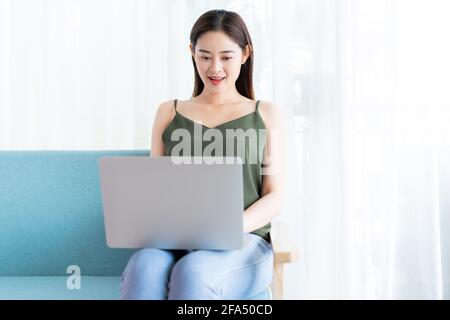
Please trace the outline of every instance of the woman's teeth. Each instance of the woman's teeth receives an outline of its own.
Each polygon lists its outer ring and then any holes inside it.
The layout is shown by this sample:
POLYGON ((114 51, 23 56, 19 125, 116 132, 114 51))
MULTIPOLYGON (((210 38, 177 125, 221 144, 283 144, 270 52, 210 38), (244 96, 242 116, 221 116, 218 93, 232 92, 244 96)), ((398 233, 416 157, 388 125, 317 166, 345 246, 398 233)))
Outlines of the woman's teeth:
POLYGON ((214 78, 208 77, 213 85, 217 85, 221 84, 221 81, 226 77, 220 78, 214 78))

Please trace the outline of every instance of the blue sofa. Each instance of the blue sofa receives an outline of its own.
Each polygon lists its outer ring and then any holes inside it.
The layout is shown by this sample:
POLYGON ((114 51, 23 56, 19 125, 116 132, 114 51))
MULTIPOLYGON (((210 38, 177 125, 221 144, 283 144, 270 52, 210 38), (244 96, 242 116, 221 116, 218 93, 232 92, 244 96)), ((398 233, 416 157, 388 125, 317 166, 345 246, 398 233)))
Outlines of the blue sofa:
MULTIPOLYGON (((0 299, 119 299, 120 275, 133 251, 125 249, 113 249, 106 247, 98 171, 98 158, 102 156, 149 156, 150 150, 127 150, 123 151, 0 151, 0 299), (72 288, 66 284, 73 274, 69 266, 77 266, 80 270, 80 289, 72 288)), ((270 299, 270 290, 267 289, 251 299, 270 299)))

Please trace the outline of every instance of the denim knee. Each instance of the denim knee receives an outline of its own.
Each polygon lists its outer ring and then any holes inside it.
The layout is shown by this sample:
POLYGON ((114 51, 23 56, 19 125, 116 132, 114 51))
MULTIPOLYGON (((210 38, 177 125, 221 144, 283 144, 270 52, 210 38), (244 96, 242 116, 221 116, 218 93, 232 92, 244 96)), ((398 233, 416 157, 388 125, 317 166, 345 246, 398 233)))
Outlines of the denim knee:
POLYGON ((168 251, 158 249, 146 248, 138 251, 134 253, 130 259, 129 263, 134 271, 141 273, 146 273, 146 271, 156 271, 167 268, 167 266, 174 262, 173 255, 168 251))
POLYGON ((175 261, 174 255, 169 251, 157 249, 146 248, 135 252, 130 259, 121 277, 121 295, 122 299, 165 299, 167 295, 167 285, 170 271, 175 261))
POLYGON ((242 250, 220 251, 202 250, 196 251, 185 256, 176 263, 172 270, 170 277, 168 298, 173 300, 190 299, 244 299, 255 295, 266 289, 270 283, 272 278, 273 256, 271 245, 257 235, 246 235, 246 241, 242 250))
POLYGON ((177 262, 173 268, 170 275, 168 299, 173 300, 196 299, 207 299, 211 300, 216 299, 220 299, 220 293, 218 289, 215 285, 215 280, 211 277, 211 273, 207 272, 206 266, 204 264, 208 261, 200 259, 199 260, 198 253, 195 255, 187 255, 177 262))

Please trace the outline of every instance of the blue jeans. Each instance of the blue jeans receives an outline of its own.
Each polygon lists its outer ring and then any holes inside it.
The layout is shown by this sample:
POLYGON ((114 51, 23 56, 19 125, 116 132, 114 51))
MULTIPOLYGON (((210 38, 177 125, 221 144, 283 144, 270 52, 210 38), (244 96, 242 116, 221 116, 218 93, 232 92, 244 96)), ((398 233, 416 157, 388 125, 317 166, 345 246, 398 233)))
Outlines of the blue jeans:
POLYGON ((189 251, 185 250, 166 250, 147 248, 135 252, 130 259, 121 277, 121 299, 172 299, 176 300, 187 299, 232 299, 241 300, 249 298, 265 290, 271 283, 273 271, 273 256, 272 245, 257 235, 246 233, 244 237, 244 245, 242 249, 225 251, 202 250, 189 251))

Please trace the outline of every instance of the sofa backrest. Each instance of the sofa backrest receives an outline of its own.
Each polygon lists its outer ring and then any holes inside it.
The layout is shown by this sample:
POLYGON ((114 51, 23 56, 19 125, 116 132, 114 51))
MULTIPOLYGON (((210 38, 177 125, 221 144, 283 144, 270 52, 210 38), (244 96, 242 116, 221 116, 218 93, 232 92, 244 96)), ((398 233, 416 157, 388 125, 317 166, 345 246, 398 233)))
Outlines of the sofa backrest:
POLYGON ((150 150, 130 150, 118 151, 0 151, 0 276, 56 276, 67 275, 66 270, 71 264, 79 267, 82 275, 113 276, 120 275, 134 250, 122 249, 111 249, 106 245, 99 179, 98 159, 103 156, 150 156, 150 150))

